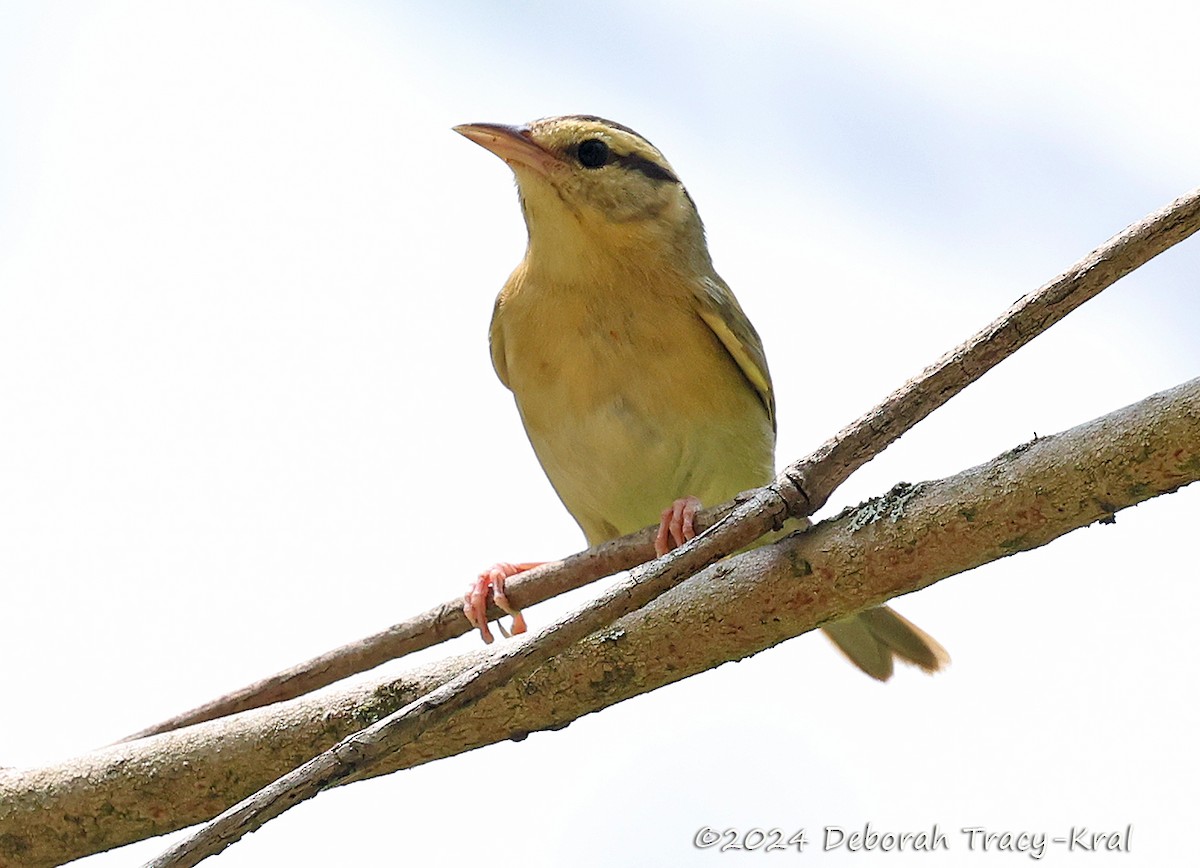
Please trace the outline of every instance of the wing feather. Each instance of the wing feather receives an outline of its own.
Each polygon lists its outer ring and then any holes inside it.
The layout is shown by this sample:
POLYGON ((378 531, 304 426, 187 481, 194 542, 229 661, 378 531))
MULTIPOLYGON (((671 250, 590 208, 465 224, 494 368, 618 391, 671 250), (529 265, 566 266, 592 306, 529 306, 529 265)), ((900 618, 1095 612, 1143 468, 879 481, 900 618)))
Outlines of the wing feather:
POLYGON ((716 336, 759 396, 774 430, 776 425, 774 397, 769 371, 761 339, 729 288, 715 275, 704 280, 695 296, 700 317, 716 336))

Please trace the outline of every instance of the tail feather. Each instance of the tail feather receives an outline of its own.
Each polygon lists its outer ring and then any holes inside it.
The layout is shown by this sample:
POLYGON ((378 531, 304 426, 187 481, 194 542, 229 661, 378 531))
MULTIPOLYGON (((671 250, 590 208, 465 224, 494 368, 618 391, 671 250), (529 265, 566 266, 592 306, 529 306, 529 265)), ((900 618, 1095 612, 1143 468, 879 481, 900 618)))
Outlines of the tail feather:
POLYGON ((892 675, 894 658, 913 664, 930 673, 940 670, 950 662, 950 656, 939 643, 918 627, 888 607, 882 606, 824 626, 824 630, 833 643, 853 663, 870 676, 884 682, 892 675))

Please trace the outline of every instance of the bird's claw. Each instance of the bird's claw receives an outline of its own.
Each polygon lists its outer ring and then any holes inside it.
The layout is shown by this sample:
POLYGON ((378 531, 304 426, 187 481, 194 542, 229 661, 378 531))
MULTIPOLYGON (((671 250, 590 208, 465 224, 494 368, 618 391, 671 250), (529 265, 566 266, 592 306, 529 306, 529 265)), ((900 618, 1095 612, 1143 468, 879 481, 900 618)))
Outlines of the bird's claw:
POLYGON ((696 513, 702 508, 701 502, 694 495, 677 499, 662 512, 658 531, 655 540, 656 556, 661 556, 696 536, 694 521, 696 513))
POLYGON ((506 592, 506 581, 513 576, 539 565, 539 563, 514 564, 501 562, 484 569, 468 587, 463 599, 463 613, 471 624, 479 631, 484 643, 490 644, 495 640, 488 626, 487 613, 489 591, 497 606, 512 617, 511 630, 507 630, 497 621, 497 627, 505 637, 526 632, 527 624, 521 611, 510 604, 506 592))

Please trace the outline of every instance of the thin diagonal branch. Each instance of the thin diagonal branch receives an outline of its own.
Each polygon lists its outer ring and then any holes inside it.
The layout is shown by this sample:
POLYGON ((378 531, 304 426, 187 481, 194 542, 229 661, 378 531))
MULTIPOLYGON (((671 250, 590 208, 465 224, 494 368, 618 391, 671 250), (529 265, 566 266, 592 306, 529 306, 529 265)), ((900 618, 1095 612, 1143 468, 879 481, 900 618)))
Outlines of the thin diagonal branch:
MULTIPOLYGON (((806 462, 794 464, 783 473, 806 493, 813 513, 849 475, 915 423, 1015 351, 1103 289, 1200 228, 1200 190, 1195 190, 1129 227, 1037 291, 1019 300, 1010 310, 929 368, 820 448, 806 462)), ((296 697, 401 656, 470 632, 458 600, 451 600, 374 635, 336 649, 127 737, 131 740, 296 697)), ((609 542, 519 576, 510 581, 508 595, 522 609, 652 559, 653 533, 649 529, 609 542)), ((697 523, 702 529, 731 510, 731 502, 705 511, 697 523)), ((488 617, 497 618, 503 613, 492 606, 488 617)))
POLYGON ((838 486, 915 424, 1009 356, 1109 286, 1200 229, 1200 188, 1196 188, 1122 231, 1036 291, 1018 300, 1000 317, 906 383, 883 402, 833 437, 807 458, 788 467, 782 475, 791 479, 805 492, 814 512, 822 506, 838 486))
MULTIPOLYGON (((747 657, 827 622, 987 562, 1038 546, 1134 504, 1200 479, 1200 379, 1063 433, 1038 439, 947 479, 917 484, 823 522, 805 533, 721 562, 687 583, 488 696, 377 765, 370 774, 385 774, 542 730, 560 729, 575 719, 730 661, 747 657)), ((428 663, 405 672, 95 752, 41 769, 0 770, 0 867, 40 868, 201 822, 357 729, 402 707, 480 661, 489 653, 483 651, 428 663)))
POLYGON ((670 554, 639 567, 594 602, 542 630, 524 642, 510 646, 413 703, 341 742, 232 808, 147 865, 165 867, 197 864, 296 804, 345 779, 366 774, 406 744, 515 677, 534 668, 622 616, 635 611, 705 567, 781 527, 787 518, 805 516, 818 509, 848 476, 997 363, 1121 277, 1200 228, 1200 188, 1120 234, 1041 289, 1016 303, 1006 314, 936 363, 806 458, 789 466, 772 484, 752 492, 704 533, 670 554))

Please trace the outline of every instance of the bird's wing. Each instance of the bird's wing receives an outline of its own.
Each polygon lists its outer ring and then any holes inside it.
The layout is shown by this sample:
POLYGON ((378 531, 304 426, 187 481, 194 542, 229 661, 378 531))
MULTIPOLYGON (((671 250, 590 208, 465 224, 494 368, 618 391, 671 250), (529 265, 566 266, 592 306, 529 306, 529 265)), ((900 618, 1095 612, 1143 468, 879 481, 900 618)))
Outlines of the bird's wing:
POLYGON ((775 424, 775 406, 770 376, 760 337, 743 311, 732 292, 716 275, 704 279, 695 295, 700 317, 716 336, 758 394, 774 430, 775 424))
POLYGON ((494 369, 498 377, 505 387, 511 389, 508 381, 507 362, 504 349, 503 332, 500 323, 501 306, 504 297, 502 293, 497 298, 494 306, 493 313, 489 328, 489 345, 494 369))

